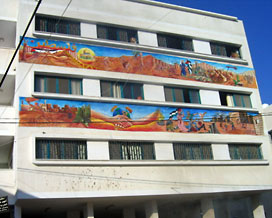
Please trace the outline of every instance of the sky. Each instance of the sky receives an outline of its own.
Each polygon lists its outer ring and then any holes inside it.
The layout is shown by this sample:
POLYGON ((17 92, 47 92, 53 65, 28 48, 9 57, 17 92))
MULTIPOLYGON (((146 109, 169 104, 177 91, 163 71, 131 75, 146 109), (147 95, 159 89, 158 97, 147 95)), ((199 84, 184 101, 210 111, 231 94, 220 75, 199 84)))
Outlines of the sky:
POLYGON ((272 40, 272 0, 257 0, 259 1, 251 0, 156 0, 156 1, 193 8, 227 15, 238 17, 238 19, 243 21, 254 67, 256 71, 257 80, 260 92, 262 103, 272 104, 272 74, 270 66, 272 54, 270 51, 272 51, 272 43, 269 41, 272 40))

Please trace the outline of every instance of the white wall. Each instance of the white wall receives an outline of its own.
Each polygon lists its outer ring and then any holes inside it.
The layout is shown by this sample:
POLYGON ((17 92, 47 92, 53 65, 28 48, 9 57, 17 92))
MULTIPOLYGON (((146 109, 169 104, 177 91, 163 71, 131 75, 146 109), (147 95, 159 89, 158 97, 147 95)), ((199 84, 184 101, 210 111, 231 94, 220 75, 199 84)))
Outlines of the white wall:
POLYGON ((160 85, 156 85, 144 84, 143 86, 144 94, 144 98, 145 100, 156 101, 165 101, 164 88, 164 87, 160 85))
POLYGON ((143 45, 152 46, 156 46, 154 47, 158 46, 157 38, 157 34, 155 33, 148 32, 142 31, 138 31, 138 38, 139 44, 143 45))
POLYGON ((174 160, 173 145, 172 143, 155 143, 154 146, 155 150, 155 154, 156 160, 174 160))
POLYGON ((212 54, 211 51, 210 43, 208 41, 204 41, 193 39, 193 44, 194 52, 196 52, 206 54, 212 54))
POLYGON ((100 85, 100 81, 95 79, 83 79, 82 85, 83 87, 83 95, 96 97, 100 97, 101 95, 100 85))
POLYGON ((221 105, 220 97, 219 92, 220 91, 206 90, 200 90, 199 92, 201 100, 201 104, 208 105, 221 105))
POLYGON ((230 156, 229 151, 228 144, 212 144, 212 148, 214 160, 230 160, 230 156))
POLYGON ((110 159, 109 154, 109 146, 107 141, 89 141, 87 142, 88 160, 108 160, 110 159))
POLYGON ((80 25, 81 36, 83 37, 92 38, 97 38, 97 29, 95 24, 93 24, 81 22, 80 25))

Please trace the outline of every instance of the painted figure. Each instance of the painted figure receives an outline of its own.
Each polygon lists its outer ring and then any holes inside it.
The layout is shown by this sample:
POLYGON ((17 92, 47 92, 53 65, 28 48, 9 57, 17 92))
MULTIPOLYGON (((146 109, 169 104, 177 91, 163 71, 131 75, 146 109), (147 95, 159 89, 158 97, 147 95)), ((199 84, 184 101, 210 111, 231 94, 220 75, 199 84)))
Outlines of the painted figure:
POLYGON ((200 118, 198 122, 197 123, 197 129, 198 131, 202 129, 202 127, 205 131, 206 129, 204 121, 204 116, 205 116, 207 112, 203 112, 205 113, 199 113, 200 118))
POLYGON ((196 114, 197 116, 197 113, 190 113, 188 110, 187 115, 186 119, 189 121, 189 124, 186 126, 188 130, 188 132, 193 131, 193 132, 197 131, 197 126, 196 122, 194 122, 195 120, 193 119, 196 114))
POLYGON ((174 127, 173 123, 172 116, 170 116, 166 123, 166 130, 168 131, 172 131, 170 132, 174 131, 175 128, 174 127))
POLYGON ((180 107, 177 111, 178 126, 179 131, 182 132, 188 132, 188 130, 185 125, 183 120, 184 114, 185 113, 183 113, 181 108, 180 107))
POLYGON ((187 60, 185 63, 189 72, 190 76, 192 73, 192 66, 191 61, 187 60))
POLYGON ((181 71, 181 76, 186 76, 186 66, 184 62, 184 61, 181 60, 181 65, 180 63, 181 71))

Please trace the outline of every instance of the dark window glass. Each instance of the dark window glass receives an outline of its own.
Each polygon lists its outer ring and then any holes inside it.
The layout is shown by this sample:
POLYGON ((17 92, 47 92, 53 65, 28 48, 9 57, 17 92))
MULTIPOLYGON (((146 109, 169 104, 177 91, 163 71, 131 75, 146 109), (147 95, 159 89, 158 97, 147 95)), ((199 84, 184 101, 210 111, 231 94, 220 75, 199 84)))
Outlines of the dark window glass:
POLYGON ((101 81, 101 95, 104 97, 113 97, 112 95, 112 91, 111 82, 101 81))
POLYGON ((175 102, 184 102, 184 93, 182 89, 173 89, 174 93, 175 102))
POLYGON ((243 107, 243 103, 242 96, 240 95, 234 94, 236 95, 233 95, 235 103, 235 106, 242 107, 243 107))
POLYGON ((199 90, 180 88, 164 87, 165 97, 166 101, 179 102, 192 103, 196 103, 200 104, 199 90))
POLYGON ((133 84, 133 95, 134 99, 140 99, 138 100, 143 99, 143 95, 142 86, 141 84, 133 84))
POLYGON ((211 42, 210 44, 211 48, 211 50, 212 54, 216 55, 229 57, 236 58, 241 58, 240 53, 240 48, 235 46, 211 42))
POLYGON ((193 51, 192 40, 192 39, 187 38, 178 36, 168 35, 161 34, 157 34, 158 41, 158 45, 161 47, 164 47, 177 49, 184 50, 193 51))
POLYGON ((65 160, 74 159, 87 159, 87 146, 86 141, 63 140, 40 139, 36 139, 36 158, 39 159, 67 159, 65 160))
POLYGON ((37 15, 35 19, 35 30, 39 31, 50 32, 60 33, 65 34, 76 35, 80 35, 80 22, 68 20, 64 18, 54 18, 38 15, 37 15))
POLYGON ((131 40, 133 38, 137 40, 137 31, 135 30, 128 29, 122 28, 112 27, 100 25, 97 25, 97 37, 102 39, 106 39, 119 41, 130 42, 136 42, 131 40))
POLYGON ((210 160, 213 159, 212 149, 210 144, 201 144, 183 143, 175 143, 173 144, 174 150, 174 155, 176 160, 202 160, 206 159, 210 160))
POLYGON ((37 92, 59 93, 65 94, 69 94, 82 95, 82 80, 78 79, 61 77, 44 76, 40 75, 35 75, 35 86, 34 90, 37 92))
POLYGON ((133 99, 133 84, 130 84, 126 83, 124 84, 123 85, 123 96, 124 98, 133 99))
POLYGON ((101 93, 102 97, 111 97, 118 98, 137 99, 144 99, 142 88, 143 85, 142 84, 130 83, 115 82, 101 81, 101 93))
POLYGON ((237 160, 250 159, 263 159, 261 150, 260 145, 252 144, 253 145, 241 144, 229 144, 229 150, 231 159, 237 160))
POLYGON ((219 92, 220 96, 221 105, 226 106, 228 106, 227 101, 227 93, 223 92, 219 92))
POLYGON ((164 90, 165 94, 165 98, 167 102, 168 101, 174 102, 172 91, 172 88, 165 87, 164 90))
POLYGON ((65 78, 60 78, 58 79, 59 85, 58 83, 59 87, 59 93, 68 94, 69 92, 69 80, 65 78))
POLYGON ((53 93, 57 93, 57 87, 56 78, 51 77, 47 77, 49 78, 46 78, 46 92, 53 93))
POLYGON ((109 143, 110 157, 110 159, 125 160, 154 160, 155 158, 154 152, 153 143, 141 142, 128 142, 114 141, 109 143))
POLYGON ((199 91, 197 90, 189 90, 190 102, 193 103, 200 103, 199 96, 199 91))

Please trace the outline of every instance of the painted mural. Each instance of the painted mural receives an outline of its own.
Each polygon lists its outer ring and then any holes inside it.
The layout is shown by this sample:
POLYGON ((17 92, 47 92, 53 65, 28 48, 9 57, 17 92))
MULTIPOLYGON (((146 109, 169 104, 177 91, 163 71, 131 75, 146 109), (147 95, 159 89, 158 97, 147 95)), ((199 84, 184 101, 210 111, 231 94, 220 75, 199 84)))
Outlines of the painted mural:
POLYGON ((19 59, 22 62, 60 66, 110 71, 136 74, 140 74, 163 77, 212 83, 253 88, 257 88, 255 73, 252 68, 224 64, 184 58, 160 54, 143 52, 136 50, 129 50, 106 47, 59 41, 30 38, 25 38, 20 46, 19 59))
POLYGON ((205 133, 228 134, 244 134, 255 135, 260 134, 262 122, 260 122, 261 116, 256 113, 200 109, 188 108, 180 108, 156 106, 150 106, 96 102, 89 102, 66 100, 40 99, 29 97, 20 97, 20 126, 51 127, 65 127, 84 128, 127 131, 142 131, 165 132, 188 133, 205 133))

